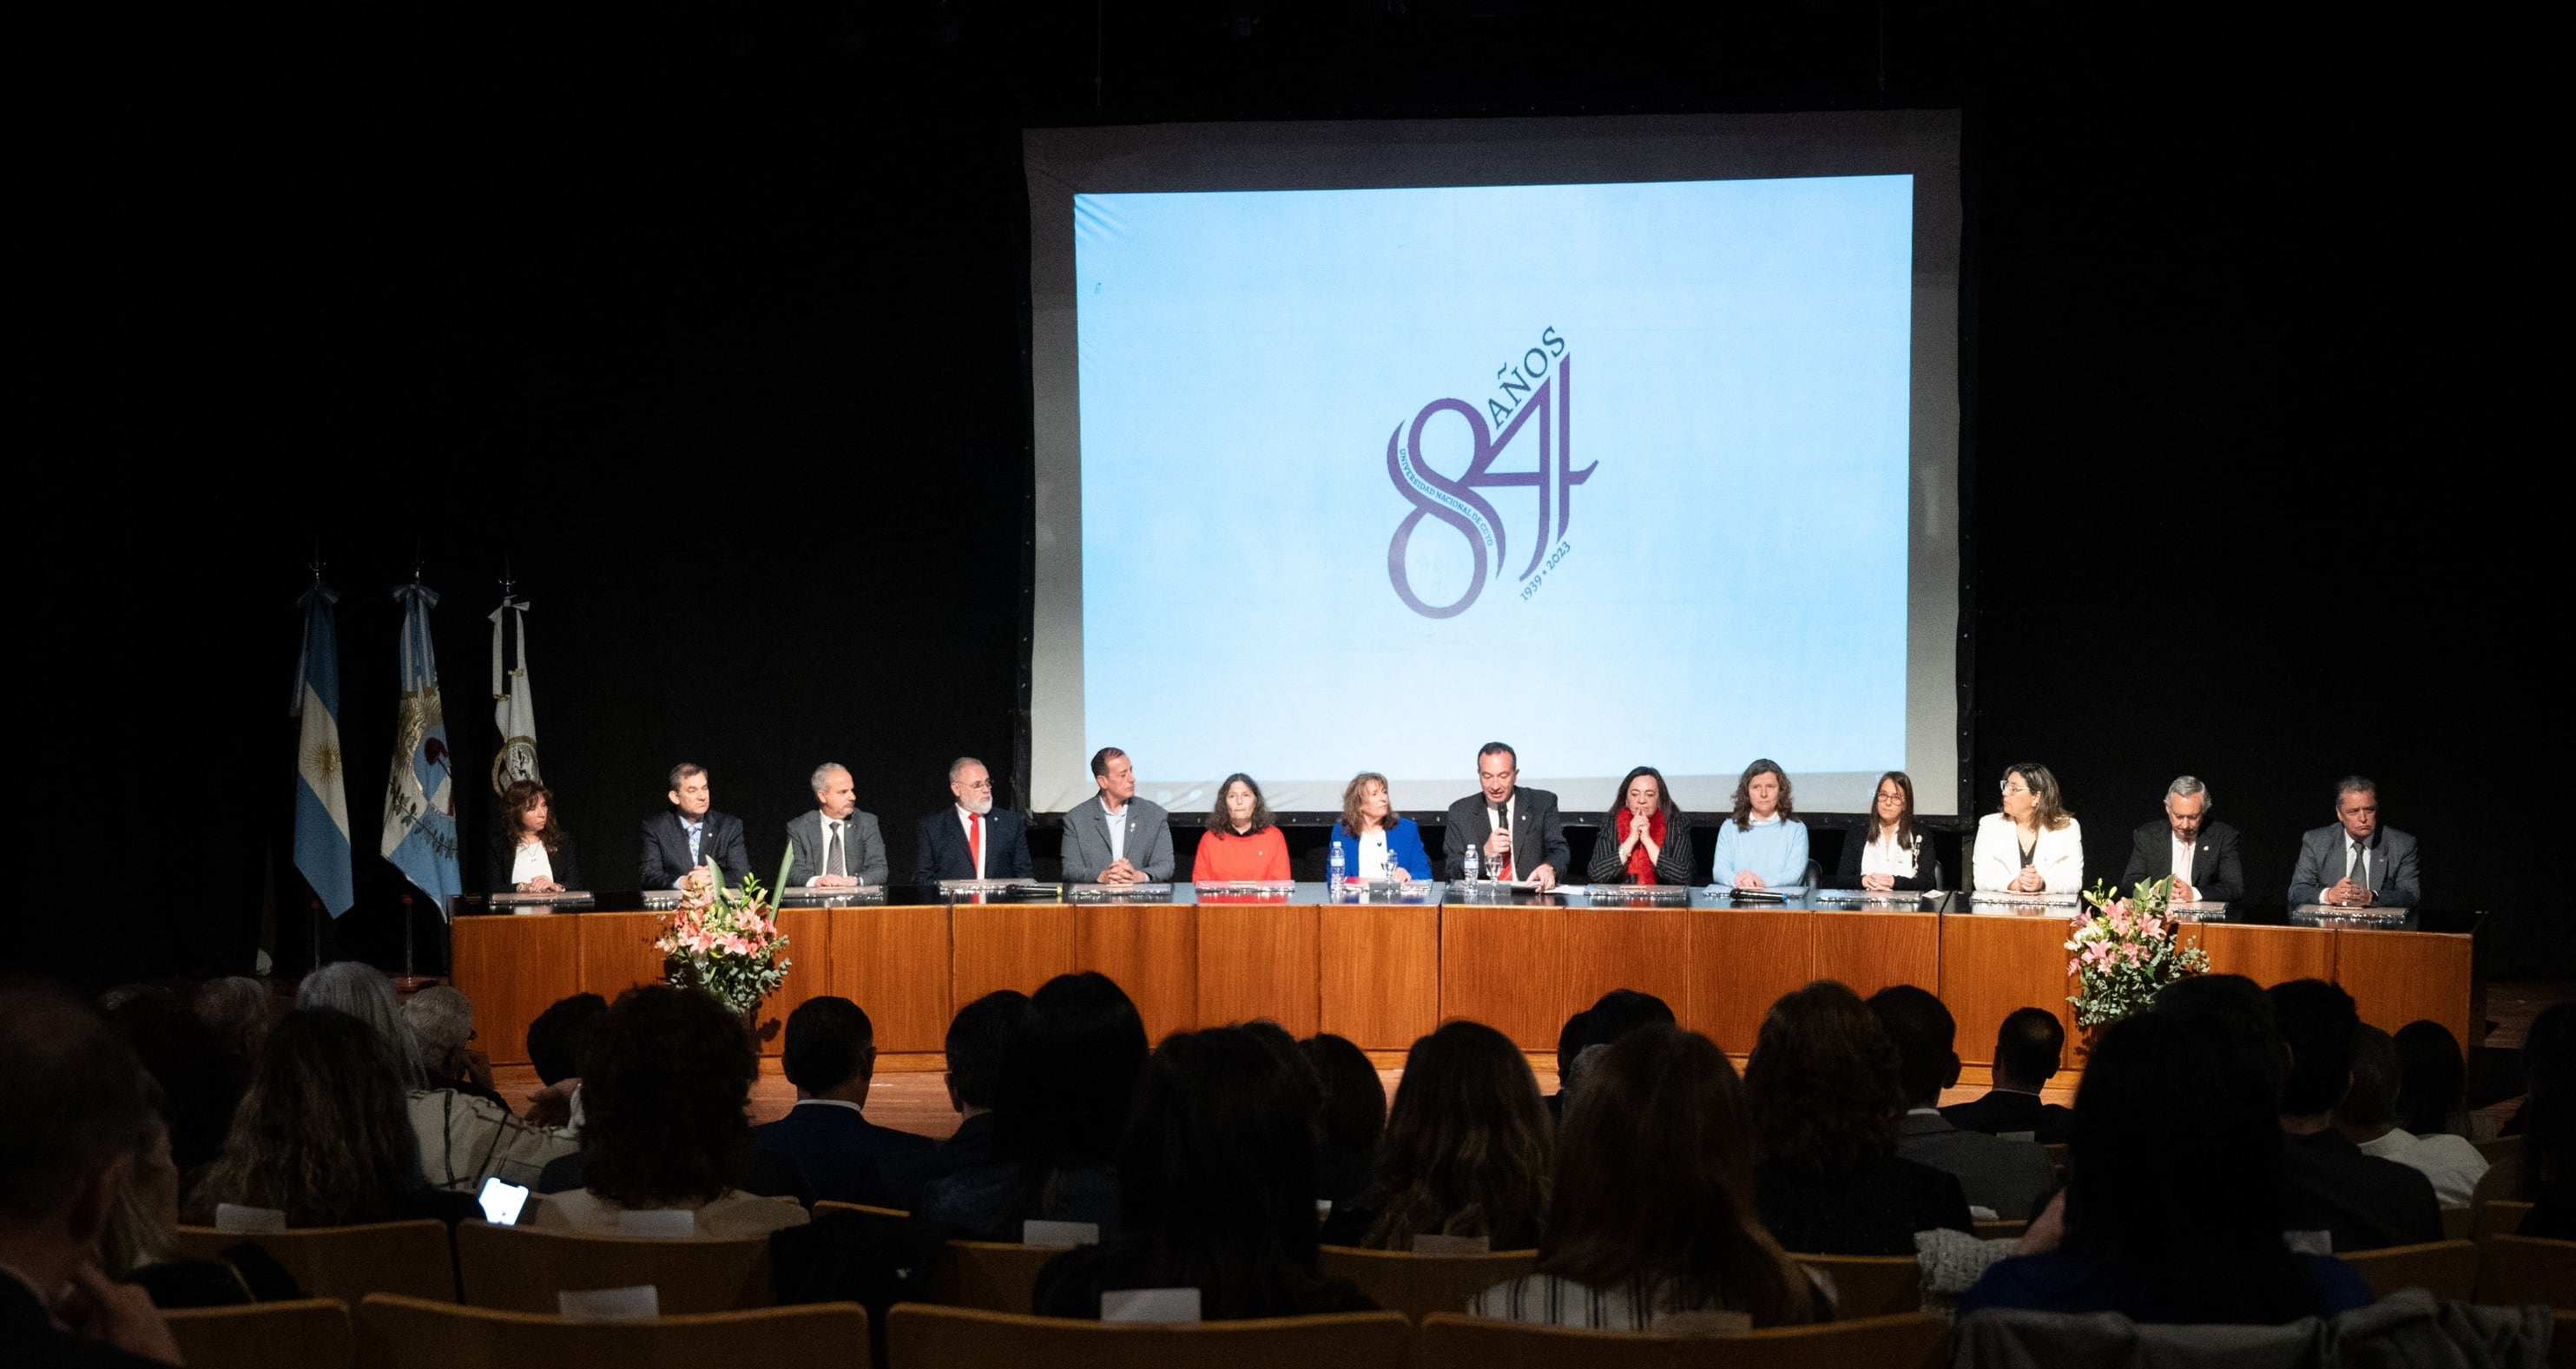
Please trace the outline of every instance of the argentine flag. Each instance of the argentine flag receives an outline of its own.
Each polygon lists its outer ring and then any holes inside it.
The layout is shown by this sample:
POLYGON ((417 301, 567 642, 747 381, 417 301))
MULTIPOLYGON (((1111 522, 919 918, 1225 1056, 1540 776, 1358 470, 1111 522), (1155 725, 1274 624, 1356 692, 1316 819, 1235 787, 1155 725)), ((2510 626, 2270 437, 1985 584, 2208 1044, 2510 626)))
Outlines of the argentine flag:
POLYGON ((416 583, 395 589, 394 598, 405 605, 400 647, 401 694, 395 743, 385 805, 381 853, 448 916, 461 889, 451 756, 447 742, 427 613, 439 596, 416 583))
POLYGON ((352 847, 339 735, 335 719, 340 699, 333 611, 337 595, 318 582, 298 603, 306 610, 295 701, 289 712, 301 720, 298 740, 293 862, 333 918, 343 915, 353 904, 352 847))

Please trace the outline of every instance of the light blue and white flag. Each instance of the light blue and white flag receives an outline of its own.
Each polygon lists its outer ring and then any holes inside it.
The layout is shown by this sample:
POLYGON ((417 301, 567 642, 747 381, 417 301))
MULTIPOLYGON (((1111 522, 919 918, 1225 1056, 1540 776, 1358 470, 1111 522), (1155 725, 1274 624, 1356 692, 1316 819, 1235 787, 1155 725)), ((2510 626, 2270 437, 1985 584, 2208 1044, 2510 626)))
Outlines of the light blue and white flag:
POLYGON ((295 698, 289 712, 300 719, 293 847, 294 864, 334 919, 347 911, 353 902, 352 847, 340 741, 336 720, 340 699, 336 637, 333 615, 336 593, 317 582, 298 602, 306 611, 295 698))
POLYGON ((493 624, 492 653, 492 684, 500 742, 493 766, 493 791, 499 795, 512 783, 522 779, 542 782, 537 757, 532 695, 528 676, 525 620, 530 604, 506 592, 501 603, 488 618, 493 624), (516 626, 517 666, 508 668, 505 657, 505 627, 516 626))
POLYGON ((385 807, 381 853, 448 916, 461 889, 451 756, 445 730, 427 613, 439 596, 417 583, 396 588, 393 596, 405 606, 400 646, 402 694, 385 807))

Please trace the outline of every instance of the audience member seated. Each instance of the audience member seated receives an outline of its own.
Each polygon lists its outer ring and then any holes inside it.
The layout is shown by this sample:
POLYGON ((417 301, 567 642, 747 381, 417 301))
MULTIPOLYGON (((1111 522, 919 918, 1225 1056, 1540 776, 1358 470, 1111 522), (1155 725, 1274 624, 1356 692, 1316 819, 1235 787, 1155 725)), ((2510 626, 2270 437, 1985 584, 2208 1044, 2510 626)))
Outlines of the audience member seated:
POLYGON ((1302 1041, 1301 1048, 1315 1072, 1322 1094, 1319 1116, 1318 1183, 1316 1197, 1339 1205, 1352 1201, 1367 1189, 1375 1167, 1378 1144, 1386 1122, 1387 1100, 1384 1086, 1375 1067, 1357 1045, 1338 1035, 1323 1033, 1302 1041))
POLYGON ((2360 1022, 2350 994, 2323 980, 2303 979, 2272 986, 2265 995, 2272 1006, 2278 1038, 2289 1054, 2279 1105, 2280 1127, 2288 1139, 2289 1231, 2331 1231, 2333 1253, 2344 1253, 2442 1240, 2442 1224, 2432 1183, 2420 1170, 2365 1154, 2334 1125, 2334 1114, 2351 1084, 2360 1022))
POLYGON ((475 1214, 471 1195, 434 1190, 423 1177, 405 1089, 391 1070, 377 1033, 364 1022, 335 1009, 316 1007, 293 1011, 274 1029, 220 1154, 192 1190, 182 1210, 192 1225, 213 1225, 220 1204, 278 1210, 289 1228, 335 1226, 430 1217, 453 1221, 475 1214))
POLYGON ((128 995, 106 1013, 109 1026, 159 1084, 161 1112, 170 1127, 173 1157, 186 1184, 216 1156, 223 1144, 234 1113, 250 1083, 257 1056, 236 1055, 223 1037, 169 993, 156 991, 128 995))
POLYGON ((2042 1101, 2041 1091, 2061 1068, 2065 1036, 2063 1026, 2054 1013, 2038 1007, 2023 1007, 2008 1015, 1999 1029, 1994 1048, 1990 1090, 1978 1099, 1941 1108, 1941 1115, 1957 1128, 1999 1135, 2026 1133, 2042 1146, 2066 1143, 2071 1138, 2073 1114, 2067 1107, 2042 1101))
POLYGON ((2523 1051, 2528 1082, 2525 1099, 2517 1115, 2520 1143, 2497 1158, 2477 1187, 2475 1201, 2526 1201, 2535 1204, 2518 1228, 2518 1234, 2576 1240, 2576 1003, 2559 1003, 2538 1014, 2527 1034, 2523 1051))
POLYGON ((999 1160, 994 1111, 1000 1095, 1004 1068, 1028 1009, 1029 997, 1015 990, 999 990, 974 1000, 957 1012, 943 1042, 946 1092, 960 1122, 949 1138, 930 1151, 883 1154, 875 1160, 875 1204, 912 1212, 921 1206, 927 1186, 947 1176, 995 1164, 999 1160))
POLYGON ((1116 1154, 1121 1236, 1055 1257, 1039 1274, 1033 1308, 1040 1315, 1097 1319, 1106 1290, 1196 1288, 1203 1320, 1215 1321, 1376 1310, 1376 1305, 1346 1283, 1326 1279, 1319 1273, 1310 1097, 1281 1051, 1245 1028, 1217 1028, 1169 1036, 1146 1063, 1135 1086, 1134 1110, 1116 1154))
POLYGON ((155 1119, 145 1143, 138 1147, 98 1241, 99 1266, 112 1280, 143 1286, 156 1306, 164 1309, 231 1305, 304 1296, 293 1277, 259 1246, 245 1242, 225 1252, 221 1260, 203 1260, 178 1257, 179 1175, 171 1157, 167 1127, 155 1119))
POLYGON ((227 1052, 246 1062, 257 1060, 272 1022, 272 996, 266 983, 244 975, 209 980, 200 985, 192 1003, 194 1015, 212 1031, 227 1052))
POLYGON ((713 1237, 755 1237, 810 1220, 796 1202, 743 1192, 728 1181, 742 1170, 752 1143, 746 1110, 758 1060, 740 1019, 708 993, 666 985, 644 985, 624 992, 585 1032, 580 1055, 585 1120, 580 1139, 585 1188, 538 1199, 529 1226, 616 1235, 622 1212, 678 1209, 693 1212, 695 1234, 713 1237))
POLYGON ((1647 1024, 1607 1047, 1583 1088, 1568 1105, 1558 1143, 1550 1205, 1534 1273, 1486 1291, 1469 1302, 1470 1316, 1594 1329, 1644 1331, 1675 1315, 1711 1312, 1747 1313, 1756 1327, 1819 1320, 1826 1301, 1758 1220, 1754 1202, 1752 1125, 1742 1085, 1723 1053, 1708 1038, 1665 1024, 1647 1024))
POLYGON ((2459 1041, 2445 1025, 2429 1020, 2417 1020, 2399 1028, 2393 1039, 2398 1062, 2397 1125, 2418 1136, 2448 1133, 2475 1143, 2496 1140, 2496 1124, 2490 1119, 2466 1110, 2467 1064, 2459 1041))
POLYGON ((1673 1012, 1660 997, 1630 989, 1616 989, 1607 992, 1593 1004, 1570 1017, 1560 1032, 1557 1048, 1560 1091, 1547 1099, 1551 1114, 1561 1118, 1564 1101, 1573 1089, 1578 1063, 1590 1046, 1611 1044, 1633 1031, 1654 1024, 1672 1025, 1677 1021, 1673 1012))
POLYGON ((542 1086, 528 1101, 527 1121, 535 1125, 561 1128, 577 1134, 579 1125, 578 1092, 578 1053, 581 1037, 590 1022, 608 1006, 604 997, 595 993, 579 993, 557 1001, 539 1014, 526 1031, 525 1044, 531 1065, 542 1086))
POLYGON ((888 1153, 929 1151, 937 1144, 927 1137, 874 1125, 863 1116, 877 1055, 871 1022, 863 1010, 848 998, 825 996, 809 1000, 790 1014, 784 1030, 784 1073, 796 1089, 797 1101, 785 1118, 754 1129, 755 1144, 799 1163, 817 1198, 847 1202, 872 1202, 876 1195, 874 1159, 888 1153))
POLYGON ((144 1289, 110 1280, 95 1262, 96 1246, 127 1169, 152 1126, 151 1078, 137 1059, 84 1004, 55 988, 18 981, 0 983, 0 1155, 0 1363, 78 1366, 177 1365, 181 1356, 168 1328, 144 1289))
POLYGON ((1117 1234, 1119 1218, 1114 1162, 1138 1072, 1149 1052, 1142 1022, 1131 1000, 1113 981, 1095 971, 1054 977, 1030 997, 1024 1022, 1005 1059, 995 1132, 995 1160, 948 1174, 927 1184, 916 1217, 978 1239, 1018 1241, 1028 1219, 1094 1223, 1104 1240, 1117 1234))
POLYGON ((449 1089, 493 1104, 507 1114, 512 1110, 493 1086, 488 1056, 471 1045, 475 1037, 473 1004, 463 993, 448 985, 433 985, 416 991, 402 1006, 403 1019, 418 1041, 427 1085, 432 1089, 449 1089))
POLYGON ((300 1008, 328 1007, 352 1016, 370 1028, 385 1067, 407 1093, 409 1117, 423 1177, 433 1186, 472 1192, 489 1176, 532 1187, 549 1161, 575 1152, 575 1140, 556 1130, 523 1124, 498 1105, 451 1089, 430 1086, 415 1034, 403 1018, 392 982, 376 968, 359 961, 338 961, 310 972, 300 984, 296 1001, 300 1008))
POLYGON ((1755 1189, 1762 1222, 1787 1249, 1805 1254, 1913 1255, 1915 1231, 1943 1228, 1972 1232, 1971 1214, 1958 1177, 1898 1155, 1899 1118, 1906 1109, 1895 1047, 1858 995, 1841 983, 1820 980, 1775 1001, 1760 1027, 1744 1078, 1761 1142, 1755 1189))
POLYGON ((2336 1126, 2367 1155, 2400 1163, 2424 1173, 2432 1181, 2438 1201, 2451 1206, 2466 1205, 2488 1162, 2465 1138, 2436 1132, 2419 1136, 2395 1125, 2399 1062, 2393 1039, 2385 1032, 2365 1024, 2359 1029, 2350 1086, 2335 1113, 2336 1126))
POLYGON ((1337 1206, 1325 1228, 1326 1243, 1408 1251, 1420 1235, 1487 1238, 1492 1251, 1532 1249, 1539 1239, 1547 1207, 1554 1129, 1525 1056, 1500 1032, 1478 1023, 1454 1019, 1411 1045, 1381 1141, 1376 1174, 1369 1191, 1346 1209, 1337 1206))
POLYGON ((2027 1234, 2015 1255, 1995 1264, 1956 1304, 1962 1317, 1984 1308, 2019 1308, 2068 1313, 2117 1312, 2137 1322, 2271 1324, 2347 1310, 2372 1301, 2367 1285, 2349 1266, 2327 1256, 2293 1253, 2283 1242, 2286 1184, 2271 1080, 2260 1057, 2266 1050, 2217 1015, 2160 1008, 2110 1026, 2090 1057, 2077 1097, 2068 1188, 2027 1234))
POLYGON ((1946 1120, 1936 1106, 1941 1092, 1956 1083, 1962 1069, 1954 1047, 1955 1021, 1934 995, 1913 985, 1893 985, 1876 993, 1867 1004, 1896 1048, 1908 1110, 1900 1120, 1898 1155, 1957 1176, 1969 1203, 2009 1220, 2027 1219, 2056 1184, 2049 1154, 2033 1141, 2009 1141, 1978 1131, 1961 1129, 1946 1120))

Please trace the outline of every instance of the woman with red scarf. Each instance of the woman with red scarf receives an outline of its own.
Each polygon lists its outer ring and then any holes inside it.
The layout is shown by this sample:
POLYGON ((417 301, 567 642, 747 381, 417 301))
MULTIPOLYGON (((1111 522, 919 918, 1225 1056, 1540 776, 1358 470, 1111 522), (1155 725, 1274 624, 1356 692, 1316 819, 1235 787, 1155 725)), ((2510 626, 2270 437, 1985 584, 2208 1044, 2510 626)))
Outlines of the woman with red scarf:
POLYGON ((1607 814, 1587 872, 1592 883, 1689 885, 1693 858, 1689 816, 1673 804, 1661 774, 1654 767, 1641 766, 1631 771, 1618 789, 1622 801, 1607 814))

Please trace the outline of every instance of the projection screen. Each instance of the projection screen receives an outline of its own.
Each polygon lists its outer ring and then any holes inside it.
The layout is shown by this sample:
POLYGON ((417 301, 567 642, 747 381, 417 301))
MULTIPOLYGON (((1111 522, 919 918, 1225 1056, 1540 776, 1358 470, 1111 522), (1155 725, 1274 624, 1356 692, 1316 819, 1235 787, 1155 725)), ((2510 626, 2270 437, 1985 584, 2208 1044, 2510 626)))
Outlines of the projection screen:
POLYGON ((1882 770, 1910 771, 1923 813, 1955 814, 1958 795, 1958 127, 1955 113, 1910 111, 1746 116, 1149 126, 1024 131, 1030 209, 1036 492, 1029 743, 1031 808, 1059 813, 1095 793, 1087 759, 1103 745, 1129 753, 1144 795, 1179 813, 1205 810, 1228 773, 1254 775, 1276 812, 1333 813, 1355 772, 1384 772, 1400 809, 1433 810, 1472 790, 1481 744, 1510 743, 1526 784, 1557 791, 1569 816, 1603 812, 1630 766, 1656 765, 1685 809, 1723 813, 1746 763, 1775 759, 1807 811, 1861 812, 1882 770))

